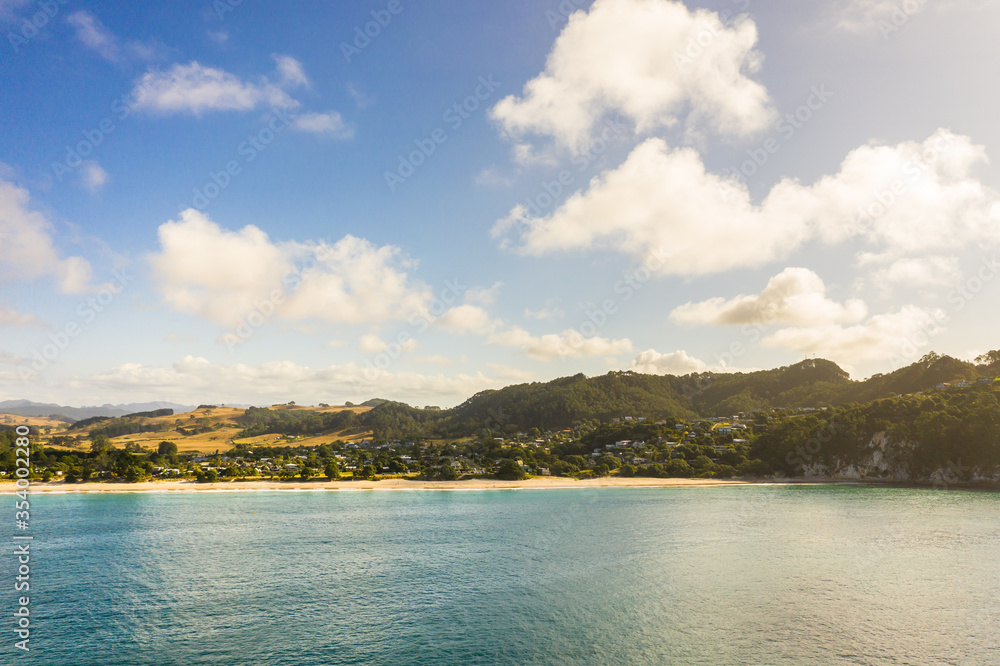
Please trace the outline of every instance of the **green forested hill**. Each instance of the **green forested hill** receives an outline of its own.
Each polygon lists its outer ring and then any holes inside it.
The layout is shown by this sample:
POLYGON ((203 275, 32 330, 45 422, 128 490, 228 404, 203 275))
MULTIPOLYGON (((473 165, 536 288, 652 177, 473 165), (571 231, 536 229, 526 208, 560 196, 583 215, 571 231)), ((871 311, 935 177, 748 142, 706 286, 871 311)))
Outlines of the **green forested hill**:
POLYGON ((810 359, 791 366, 757 372, 732 374, 702 373, 682 377, 649 375, 631 372, 615 372, 592 378, 580 374, 547 382, 516 385, 497 390, 481 392, 455 408, 438 412, 428 412, 397 403, 383 403, 360 419, 386 439, 435 435, 462 436, 488 428, 499 432, 530 428, 557 429, 569 427, 578 422, 636 416, 656 420, 730 415, 757 410, 808 407, 832 407, 927 391, 942 383, 1000 375, 1000 352, 991 352, 979 359, 979 365, 932 353, 913 364, 889 374, 877 375, 863 381, 853 381, 838 365, 822 359, 810 359))

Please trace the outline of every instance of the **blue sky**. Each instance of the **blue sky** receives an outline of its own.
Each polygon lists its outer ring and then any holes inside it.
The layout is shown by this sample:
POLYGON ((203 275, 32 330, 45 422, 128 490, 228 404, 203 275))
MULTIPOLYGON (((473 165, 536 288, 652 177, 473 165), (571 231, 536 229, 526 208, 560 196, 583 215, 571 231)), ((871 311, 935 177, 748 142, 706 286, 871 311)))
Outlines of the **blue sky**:
POLYGON ((1000 175, 990 160, 1000 152, 996 88, 988 83, 999 52, 989 28, 1000 16, 993 1, 840 0, 811 7, 794 2, 621 0, 486 3, 436 2, 281 3, 262 0, 146 3, 1 0, 0 115, 0 396, 78 404, 156 400, 196 403, 344 402, 379 396, 423 404, 453 405, 479 390, 573 374, 619 370, 679 374, 778 367, 809 357, 830 358, 859 378, 915 361, 931 350, 968 359, 998 346, 996 253, 1000 240, 1000 175))

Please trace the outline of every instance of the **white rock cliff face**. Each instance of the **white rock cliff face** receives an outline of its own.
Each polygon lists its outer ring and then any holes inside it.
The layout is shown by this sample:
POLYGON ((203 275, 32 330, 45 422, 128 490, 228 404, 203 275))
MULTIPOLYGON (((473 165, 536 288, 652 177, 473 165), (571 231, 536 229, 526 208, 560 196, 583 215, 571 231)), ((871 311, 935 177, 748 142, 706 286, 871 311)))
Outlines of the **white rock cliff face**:
POLYGON ((802 476, 806 478, 832 478, 848 480, 870 480, 874 479, 904 482, 918 480, 926 480, 943 484, 961 482, 966 476, 973 481, 1000 481, 1000 471, 987 471, 974 468, 962 467, 961 461, 956 461, 943 468, 936 469, 926 478, 917 475, 910 467, 909 462, 919 443, 905 440, 900 441, 894 440, 884 431, 874 435, 865 447, 863 454, 858 460, 846 461, 833 456, 828 464, 817 459, 823 457, 822 450, 811 459, 803 462, 802 476))

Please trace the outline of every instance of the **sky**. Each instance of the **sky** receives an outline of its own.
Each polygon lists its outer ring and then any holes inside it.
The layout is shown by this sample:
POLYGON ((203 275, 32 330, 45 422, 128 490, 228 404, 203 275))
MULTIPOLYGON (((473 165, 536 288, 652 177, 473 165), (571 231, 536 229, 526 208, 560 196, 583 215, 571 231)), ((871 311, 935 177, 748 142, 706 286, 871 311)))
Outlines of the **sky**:
POLYGON ((997 69, 1000 2, 989 0, 672 1, 662 0, 357 1, 179 0, 166 3, 0 0, 0 397, 79 405, 163 400, 185 404, 341 403, 379 397, 447 408, 482 390, 576 374, 742 372, 826 357, 859 379, 908 365, 931 351, 968 359, 1000 346, 1000 191, 997 69))

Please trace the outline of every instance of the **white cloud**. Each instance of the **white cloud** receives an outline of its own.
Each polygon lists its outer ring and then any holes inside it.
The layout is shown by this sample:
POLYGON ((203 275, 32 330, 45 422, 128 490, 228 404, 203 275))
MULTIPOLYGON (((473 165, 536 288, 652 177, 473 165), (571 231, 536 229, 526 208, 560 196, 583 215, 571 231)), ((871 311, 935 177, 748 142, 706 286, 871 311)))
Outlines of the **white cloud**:
POLYGON ((54 227, 43 215, 28 208, 30 197, 28 191, 0 179, 0 272, 0 277, 9 280, 32 280, 47 276, 56 280, 60 292, 68 294, 82 294, 90 289, 91 267, 85 259, 78 257, 61 258, 53 245, 54 227))
POLYGON ((538 320, 546 320, 564 317, 566 313, 561 309, 555 306, 557 299, 549 299, 541 309, 537 310, 533 310, 526 308, 524 312, 524 317, 538 320))
POLYGON ((877 315, 860 324, 849 326, 834 324, 812 327, 799 327, 780 330, 763 340, 765 346, 787 348, 812 356, 817 356, 847 366, 866 361, 906 358, 942 331, 941 325, 946 321, 945 313, 937 309, 928 309, 910 305, 895 312, 877 315))
POLYGON ((359 339, 358 349, 363 353, 380 353, 386 350, 388 346, 388 344, 378 336, 374 334, 366 334, 359 339))
POLYGON ((459 362, 465 362, 462 360, 440 355, 432 355, 430 356, 424 356, 416 357, 412 360, 417 364, 426 365, 449 366, 459 362))
POLYGON ((223 229, 203 214, 190 208, 182 213, 180 221, 167 222, 159 227, 160 251, 150 258, 155 279, 166 302, 178 311, 201 316, 229 326, 237 324, 253 312, 294 320, 314 319, 340 323, 369 324, 403 320, 424 312, 432 295, 424 285, 412 283, 404 270, 415 265, 393 246, 376 247, 364 239, 348 236, 335 243, 275 243, 259 228, 250 225, 237 232, 223 229))
MULTIPOLYGON (((366 354, 378 354, 384 352, 389 349, 391 345, 376 335, 369 333, 360 338, 358 346, 358 350, 366 354)), ((402 343, 395 343, 402 352, 411 352, 418 348, 419 344, 415 339, 409 338, 402 343)))
POLYGON ((559 334, 550 334, 539 337, 533 336, 526 330, 516 326, 505 331, 491 335, 487 339, 488 344, 500 346, 519 348, 534 360, 549 361, 558 358, 578 358, 600 356, 610 356, 633 351, 632 344, 628 339, 614 340, 598 337, 585 338, 578 332, 571 329, 559 334))
POLYGON ((474 303, 482 305, 492 305, 503 286, 503 282, 497 281, 491 287, 487 288, 479 286, 470 288, 465 292, 465 300, 469 303, 474 303))
POLYGON ((489 313, 480 307, 468 304, 464 304, 450 309, 444 313, 435 322, 436 326, 455 333, 467 333, 486 334, 502 324, 499 320, 495 320, 490 317, 489 313))
POLYGON ((135 109, 167 113, 187 112, 197 115, 207 111, 248 111, 263 105, 284 108, 295 108, 299 103, 292 99, 278 86, 264 79, 258 84, 244 81, 233 74, 192 61, 187 64, 176 64, 167 72, 149 71, 137 81, 132 94, 135 100, 135 109))
POLYGON ((867 32, 887 36, 906 25, 909 20, 929 9, 941 12, 956 9, 978 9, 996 5, 996 0, 935 0, 931 2, 926 0, 853 0, 842 0, 835 8, 835 23, 838 28, 852 32, 867 32))
POLYGON ((272 57, 276 62, 281 85, 291 87, 297 87, 301 86, 308 87, 311 85, 309 80, 305 73, 301 62, 289 55, 273 54, 272 57))
POLYGON ((493 237, 500 237, 518 229, 521 253, 538 256, 564 250, 604 247, 635 255, 646 261, 655 273, 696 275, 767 263, 781 256, 805 240, 809 232, 803 220, 794 217, 770 219, 752 206, 746 187, 706 172, 698 154, 693 149, 670 150, 662 139, 650 139, 638 146, 621 166, 594 179, 587 191, 574 194, 557 210, 544 218, 530 218, 527 209, 520 205, 494 226, 493 237))
POLYGON ((691 356, 683 350, 665 354, 660 353, 654 350, 648 350, 639 354, 632 363, 629 369, 643 374, 684 376, 689 374, 706 372, 711 370, 710 366, 697 358, 691 356))
POLYGON ((872 275, 872 281, 874 285, 884 291, 888 291, 893 287, 901 286, 908 287, 929 287, 949 285, 955 284, 961 278, 961 271, 957 257, 930 256, 919 258, 900 258, 884 268, 877 269, 872 275))
POLYGON ((23 313, 14 308, 0 303, 0 326, 15 327, 40 327, 45 325, 34 315, 29 313, 23 313))
POLYGON ((520 204, 494 226, 493 235, 509 246, 511 234, 520 240, 519 253, 538 256, 566 250, 612 249, 646 261, 649 269, 658 274, 698 275, 757 266, 785 257, 808 240, 816 238, 831 244, 857 239, 872 248, 863 256, 884 261, 977 244, 983 246, 1000 242, 1000 194, 973 177, 973 169, 986 159, 984 149, 965 138, 941 129, 922 143, 907 142, 892 146, 869 144, 850 152, 836 175, 823 177, 809 187, 789 178, 777 183, 760 205, 754 204, 744 183, 707 173, 699 155, 691 149, 670 149, 662 139, 649 139, 637 147, 622 165, 593 179, 588 190, 572 195, 561 207, 546 217, 534 218, 520 204))
POLYGON ((125 364, 105 372, 68 381, 68 388, 104 395, 113 401, 125 396, 130 400, 171 400, 196 404, 207 401, 214 404, 254 402, 258 404, 272 404, 278 401, 295 400, 299 402, 322 401, 337 405, 348 399, 355 402, 376 396, 399 400, 415 400, 422 404, 453 405, 482 390, 503 387, 503 382, 480 373, 451 376, 382 371, 352 363, 324 368, 312 368, 285 361, 268 362, 258 366, 217 364, 203 358, 187 356, 170 367, 151 367, 135 363, 125 364))
POLYGON ((502 173, 494 166, 482 170, 474 179, 475 183, 482 186, 499 188, 504 187, 508 187, 513 184, 514 179, 502 173))
POLYGON ((99 191, 109 182, 110 178, 109 174, 95 161, 89 160, 82 163, 80 172, 82 181, 84 185, 90 192, 95 193, 99 191))
POLYGON ((86 46, 107 60, 114 62, 118 61, 120 57, 120 48, 116 37, 95 17, 88 11, 78 11, 67 16, 67 20, 75 30, 77 38, 86 46))
POLYGON ((678 307, 670 315, 675 322, 689 324, 708 324, 719 326, 787 324, 800 325, 813 325, 829 323, 855 323, 866 317, 867 309, 863 301, 852 299, 842 304, 827 298, 825 284, 817 274, 805 268, 788 268, 770 280, 763 291, 756 295, 742 295, 732 299, 716 298, 697 303, 691 303, 678 307))
POLYGON ((772 118, 769 95, 763 86, 747 77, 759 71, 763 57, 755 49, 758 33, 754 22, 744 16, 728 26, 717 13, 705 10, 689 11, 683 3, 664 0, 596 0, 588 12, 574 12, 551 50, 544 71, 525 85, 522 97, 509 96, 495 106, 491 114, 512 137, 530 133, 554 137, 563 146, 575 149, 585 142, 595 125, 608 113, 617 112, 635 122, 638 133, 676 125, 685 112, 689 131, 704 128, 727 135, 740 136, 761 130, 772 118))
POLYGON ((82 10, 69 15, 66 20, 75 30, 77 39, 87 47, 109 62, 120 63, 127 57, 142 60, 151 60, 163 55, 165 49, 160 45, 155 43, 138 41, 131 41, 125 44, 104 25, 101 21, 88 11, 82 10))
POLYGON ((339 113, 333 111, 326 113, 305 113, 297 115, 292 123, 292 127, 297 130, 317 134, 327 134, 339 139, 347 139, 353 137, 354 131, 345 122, 339 113))

